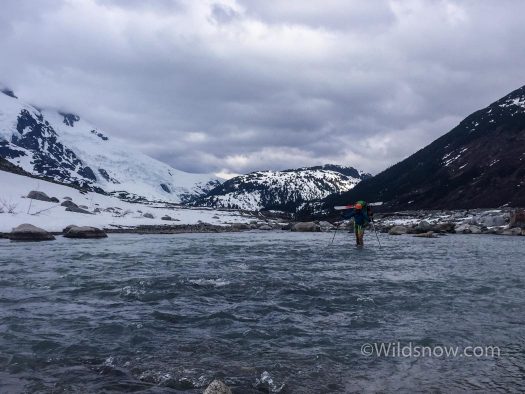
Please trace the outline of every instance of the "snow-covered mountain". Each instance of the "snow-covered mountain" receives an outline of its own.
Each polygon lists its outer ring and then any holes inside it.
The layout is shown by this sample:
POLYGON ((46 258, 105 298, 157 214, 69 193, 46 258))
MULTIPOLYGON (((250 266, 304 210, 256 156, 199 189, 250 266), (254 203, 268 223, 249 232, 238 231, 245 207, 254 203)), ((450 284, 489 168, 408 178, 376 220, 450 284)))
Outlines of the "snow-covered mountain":
POLYGON ((498 207, 504 205, 519 207, 525 206, 525 85, 486 107, 468 116, 456 127, 421 150, 379 174, 361 183, 354 189, 341 195, 331 196, 324 201, 324 208, 328 210, 334 206, 362 199, 370 201, 383 201, 388 210, 430 208, 436 209, 479 208, 498 207))
POLYGON ((105 192, 129 199, 159 200, 177 203, 186 201, 204 194, 220 183, 216 177, 210 174, 193 174, 177 170, 129 147, 122 141, 112 137, 74 114, 48 109, 40 109, 21 101, 10 89, 0 89, 0 156, 30 173, 80 187, 105 192))
POLYGON ((205 196, 192 201, 193 205, 250 210, 250 211, 269 210, 276 210, 290 212, 297 212, 303 209, 306 204, 323 198, 331 194, 344 192, 351 189, 362 180, 372 176, 352 168, 334 165, 326 165, 322 166, 310 167, 280 171, 260 171, 235 177, 226 181, 212 190, 205 196))

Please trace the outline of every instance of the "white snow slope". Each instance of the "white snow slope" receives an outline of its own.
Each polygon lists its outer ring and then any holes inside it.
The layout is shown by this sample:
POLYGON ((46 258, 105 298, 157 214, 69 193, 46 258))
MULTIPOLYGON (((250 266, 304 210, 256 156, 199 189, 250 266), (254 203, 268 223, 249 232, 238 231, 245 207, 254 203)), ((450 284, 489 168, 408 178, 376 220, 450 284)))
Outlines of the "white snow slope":
POLYGON ((40 110, 16 98, 0 92, 0 155, 32 174, 48 176, 58 181, 70 184, 74 183, 99 187, 107 192, 122 192, 154 201, 181 202, 185 197, 199 195, 218 184, 217 178, 210 174, 193 174, 177 170, 131 148, 124 142, 112 137, 75 115, 60 113, 55 110, 40 110), (86 176, 85 167, 89 167, 91 175, 86 176))
POLYGON ((144 204, 127 202, 115 197, 92 192, 82 193, 74 188, 8 172, 0 171, 0 232, 9 232, 15 227, 23 223, 29 223, 49 231, 58 232, 68 225, 93 226, 101 228, 134 227, 140 225, 169 225, 208 223, 218 225, 225 225, 230 223, 247 222, 255 218, 233 211, 220 211, 204 208, 167 207, 161 204, 144 204), (91 213, 98 207, 101 212, 92 215, 65 211, 65 207, 53 202, 46 202, 25 198, 31 190, 37 190, 45 193, 50 197, 56 197, 62 202, 65 197, 69 197, 78 205, 85 205, 91 213), (166 221, 161 219, 166 214, 177 221, 166 221), (154 215, 153 219, 143 217, 148 213, 154 215))

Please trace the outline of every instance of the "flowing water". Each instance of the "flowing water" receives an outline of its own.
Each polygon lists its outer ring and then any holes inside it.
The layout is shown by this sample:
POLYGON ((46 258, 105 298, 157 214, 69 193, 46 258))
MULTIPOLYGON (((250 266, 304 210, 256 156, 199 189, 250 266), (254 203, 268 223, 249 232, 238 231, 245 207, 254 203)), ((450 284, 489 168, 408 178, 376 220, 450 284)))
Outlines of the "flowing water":
POLYGON ((43 243, 13 243, 0 239, 0 392, 81 392, 201 393, 212 379, 219 376, 238 393, 455 392, 525 392, 525 237, 457 235, 431 239, 381 236, 383 247, 368 233, 365 249, 355 249, 348 234, 338 234, 333 245, 329 246, 331 233, 301 234, 284 232, 144 236, 138 235, 112 235, 106 240, 78 240, 64 239, 43 243), (446 346, 498 347, 500 354, 447 357, 434 350, 446 346), (361 353, 382 342, 402 348, 404 354, 368 355, 361 353), (406 349, 424 346, 435 353, 417 357, 406 349))

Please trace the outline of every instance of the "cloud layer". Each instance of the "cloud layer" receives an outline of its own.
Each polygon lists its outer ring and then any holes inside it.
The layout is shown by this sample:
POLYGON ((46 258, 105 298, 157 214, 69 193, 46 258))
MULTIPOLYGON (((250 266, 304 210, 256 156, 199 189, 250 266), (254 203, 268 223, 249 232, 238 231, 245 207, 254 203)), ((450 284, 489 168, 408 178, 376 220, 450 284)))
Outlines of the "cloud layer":
POLYGON ((180 169, 195 172, 242 173, 259 169, 280 169, 332 162, 376 172, 398 161, 454 127, 464 116, 525 83, 524 1, 429 1, 269 0, 159 1, 111 0, 39 0, 38 7, 34 1, 3 0, 0 18, 0 81, 12 87, 18 95, 40 106, 52 106, 75 112, 114 135, 124 138, 141 150, 180 169))

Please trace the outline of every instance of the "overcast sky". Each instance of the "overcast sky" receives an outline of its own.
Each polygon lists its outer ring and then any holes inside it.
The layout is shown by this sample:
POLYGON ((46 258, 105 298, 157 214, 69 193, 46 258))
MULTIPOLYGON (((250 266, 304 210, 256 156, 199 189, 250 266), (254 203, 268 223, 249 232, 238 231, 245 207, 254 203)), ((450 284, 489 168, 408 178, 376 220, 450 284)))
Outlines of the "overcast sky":
POLYGON ((193 172, 242 173, 260 169, 281 169, 327 163, 348 165, 375 173, 415 152, 456 125, 463 117, 525 84, 525 1, 485 0, 432 1, 268 0, 156 0, 2 0, 0 15, 0 80, 27 101, 43 107, 53 106, 76 113, 113 135, 123 138, 142 151, 177 168, 193 172))

